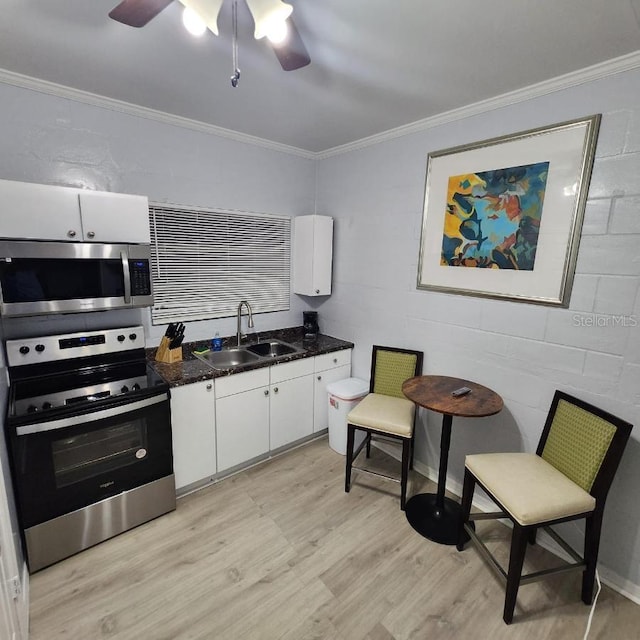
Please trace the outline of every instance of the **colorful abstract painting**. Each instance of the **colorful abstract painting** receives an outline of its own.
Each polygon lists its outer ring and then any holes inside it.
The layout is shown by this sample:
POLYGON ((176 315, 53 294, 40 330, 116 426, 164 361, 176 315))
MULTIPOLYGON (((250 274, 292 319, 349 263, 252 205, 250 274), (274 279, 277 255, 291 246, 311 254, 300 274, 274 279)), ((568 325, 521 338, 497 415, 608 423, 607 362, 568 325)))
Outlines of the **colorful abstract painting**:
POLYGON ((499 269, 533 270, 534 266, 549 166, 549 161, 533 164, 449 177, 441 257, 441 265, 499 269))

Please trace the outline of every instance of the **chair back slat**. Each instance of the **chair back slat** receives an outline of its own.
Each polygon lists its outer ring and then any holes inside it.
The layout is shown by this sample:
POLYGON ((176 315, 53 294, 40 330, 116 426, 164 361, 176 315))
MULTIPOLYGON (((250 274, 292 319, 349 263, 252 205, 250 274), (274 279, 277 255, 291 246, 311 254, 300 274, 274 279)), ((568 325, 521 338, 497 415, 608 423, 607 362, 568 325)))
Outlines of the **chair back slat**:
POLYGON ((557 407, 546 443, 541 457, 589 493, 615 434, 616 427, 601 417, 565 400, 560 400, 557 407))
POLYGON ((625 421, 594 406, 560 391, 556 391, 539 445, 537 453, 545 460, 586 491, 599 498, 605 497, 631 430, 631 425, 625 421))
POLYGON ((387 349, 380 347, 374 347, 371 391, 374 393, 403 398, 402 385, 404 381, 419 374, 422 366, 421 355, 415 352, 387 349))

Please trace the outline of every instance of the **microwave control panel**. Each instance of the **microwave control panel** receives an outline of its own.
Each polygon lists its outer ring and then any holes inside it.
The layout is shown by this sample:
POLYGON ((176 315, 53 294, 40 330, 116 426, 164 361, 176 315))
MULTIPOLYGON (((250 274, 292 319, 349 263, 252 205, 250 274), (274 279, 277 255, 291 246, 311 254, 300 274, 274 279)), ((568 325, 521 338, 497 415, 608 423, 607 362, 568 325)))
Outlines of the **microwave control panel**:
POLYGON ((146 296, 151 295, 150 265, 148 260, 131 259, 129 263, 129 267, 131 286, 131 296, 146 296))

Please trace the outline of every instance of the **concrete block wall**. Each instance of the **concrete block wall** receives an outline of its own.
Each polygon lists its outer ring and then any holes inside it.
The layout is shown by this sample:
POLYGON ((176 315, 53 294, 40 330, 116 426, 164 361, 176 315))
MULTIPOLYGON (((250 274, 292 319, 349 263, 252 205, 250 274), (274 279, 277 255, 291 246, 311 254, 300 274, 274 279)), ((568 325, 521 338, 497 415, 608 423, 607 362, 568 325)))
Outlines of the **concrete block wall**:
MULTIPOLYGON (((425 372, 471 379, 494 389, 505 399, 504 412, 490 419, 454 419, 449 469, 449 489, 460 491, 465 453, 506 450, 534 451, 555 389, 563 389, 637 424, 608 501, 600 559, 602 574, 619 589, 640 602, 640 507, 636 497, 640 479, 640 110, 640 73, 637 69, 449 123, 323 159, 318 166, 317 213, 335 216, 334 294, 318 309, 327 332, 355 342, 353 374, 367 379, 372 343, 422 349, 425 354, 425 372), (601 112, 602 119, 569 309, 416 290, 416 277, 428 152, 586 116, 601 112)), ((417 437, 417 464, 436 473, 438 465, 441 416, 421 409, 417 437)), ((579 530, 571 526, 566 533, 579 549, 579 530)))

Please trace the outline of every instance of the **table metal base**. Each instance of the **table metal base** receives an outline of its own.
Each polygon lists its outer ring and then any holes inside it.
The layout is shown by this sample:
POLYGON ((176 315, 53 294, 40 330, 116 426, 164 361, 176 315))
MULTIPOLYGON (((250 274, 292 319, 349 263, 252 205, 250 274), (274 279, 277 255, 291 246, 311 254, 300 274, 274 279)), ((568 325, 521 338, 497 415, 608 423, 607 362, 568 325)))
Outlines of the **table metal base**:
MULTIPOLYGON (((442 506, 438 506, 437 502, 438 495, 428 493, 415 495, 407 501, 405 511, 407 520, 416 531, 425 537, 435 542, 448 545, 456 545, 458 541, 461 515, 461 505, 454 500, 444 497, 442 506)), ((465 531, 464 536, 465 542, 470 539, 465 531)))

